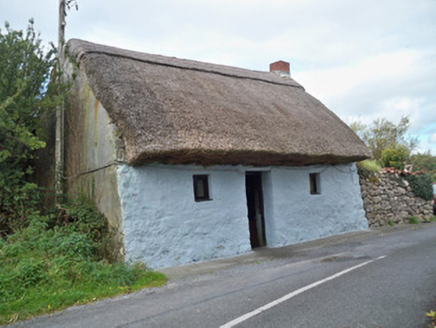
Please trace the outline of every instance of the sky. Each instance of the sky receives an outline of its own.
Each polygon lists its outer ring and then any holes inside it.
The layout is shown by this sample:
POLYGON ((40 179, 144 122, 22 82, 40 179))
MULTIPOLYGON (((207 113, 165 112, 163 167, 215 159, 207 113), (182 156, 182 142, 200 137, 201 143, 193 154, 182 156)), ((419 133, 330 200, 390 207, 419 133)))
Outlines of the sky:
MULTIPOLYGON (((233 66, 254 70, 268 71, 270 63, 280 60, 290 62, 291 77, 304 86, 306 91, 318 99, 348 124, 358 121, 369 125, 376 119, 384 118, 397 124, 402 116, 409 116, 411 124, 408 132, 420 140, 418 152, 430 151, 436 156, 436 0, 176 0, 77 0, 79 9, 67 11, 66 39, 77 38, 113 46, 155 54, 233 66)), ((33 18, 43 41, 57 41, 58 0, 0 0, 0 28, 4 32, 4 22, 8 21, 13 29, 26 29, 29 18, 33 18)))

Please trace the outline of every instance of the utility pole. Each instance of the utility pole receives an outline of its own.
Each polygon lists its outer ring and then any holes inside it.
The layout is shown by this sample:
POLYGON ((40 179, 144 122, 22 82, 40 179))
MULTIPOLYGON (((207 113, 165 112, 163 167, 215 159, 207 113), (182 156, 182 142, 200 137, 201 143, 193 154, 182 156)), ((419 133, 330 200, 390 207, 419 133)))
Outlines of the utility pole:
MULTIPOLYGON (((55 190, 56 202, 58 202, 63 193, 63 186, 64 162, 64 101, 60 104, 56 111, 56 121, 55 144, 55 190)), ((78 7, 76 0, 59 0, 58 34, 58 68, 60 75, 59 74, 62 83, 64 79, 62 71, 65 63, 65 47, 64 49, 65 42, 66 10, 71 8, 73 3, 77 11, 78 7)))
MULTIPOLYGON (((56 124, 55 147, 55 184, 56 202, 58 202, 60 197, 63 192, 62 187, 63 171, 64 167, 63 158, 63 129, 64 103, 62 100, 62 104, 57 107, 56 114, 56 124)), ((64 54, 65 32, 65 27, 66 23, 65 19, 66 15, 66 5, 65 0, 59 0, 59 7, 58 30, 58 69, 62 71, 64 64, 64 54)), ((62 74, 61 77, 62 80, 62 74)))

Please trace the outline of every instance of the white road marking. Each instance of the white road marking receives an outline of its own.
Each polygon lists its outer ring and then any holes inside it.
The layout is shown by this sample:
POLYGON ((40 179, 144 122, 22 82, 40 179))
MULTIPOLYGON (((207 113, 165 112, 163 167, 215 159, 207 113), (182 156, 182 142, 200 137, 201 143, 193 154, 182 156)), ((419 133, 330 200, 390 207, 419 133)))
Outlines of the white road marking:
POLYGON ((282 297, 259 308, 255 310, 237 318, 219 327, 222 328, 230 328, 235 326, 262 312, 271 308, 294 297, 304 292, 322 284, 328 281, 330 281, 354 270, 364 266, 378 260, 380 260, 386 257, 386 255, 377 258, 360 264, 342 271, 331 276, 301 288, 282 297))

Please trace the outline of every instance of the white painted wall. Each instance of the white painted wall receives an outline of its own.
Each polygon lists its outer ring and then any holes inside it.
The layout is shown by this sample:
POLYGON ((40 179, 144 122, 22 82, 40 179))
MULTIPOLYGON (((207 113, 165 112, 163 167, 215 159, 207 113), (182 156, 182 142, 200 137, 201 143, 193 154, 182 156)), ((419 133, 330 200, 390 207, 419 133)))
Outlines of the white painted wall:
MULTIPOLYGON (((122 208, 126 260, 146 262, 151 268, 161 268, 221 257, 229 257, 251 251, 247 214, 245 187, 245 171, 261 169, 238 167, 210 167, 153 165, 136 168, 124 165, 118 167, 119 186, 122 208), (193 190, 193 174, 210 174, 211 201, 195 202, 193 190)), ((349 231, 367 229, 367 222, 364 213, 357 173, 354 164, 335 166, 317 166, 298 168, 279 168, 263 169, 263 187, 267 246, 278 247, 349 231), (320 173, 321 195, 311 195, 309 187, 309 173, 320 173)))

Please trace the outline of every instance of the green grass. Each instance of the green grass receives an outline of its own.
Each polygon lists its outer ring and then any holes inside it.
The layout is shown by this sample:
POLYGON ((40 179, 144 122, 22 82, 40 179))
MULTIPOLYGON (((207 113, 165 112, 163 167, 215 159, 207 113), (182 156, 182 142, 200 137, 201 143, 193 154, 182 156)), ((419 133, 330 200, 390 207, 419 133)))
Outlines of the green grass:
POLYGON ((109 263, 100 256, 103 239, 94 237, 98 224, 94 224, 91 230, 83 229, 83 221, 79 224, 71 223, 67 225, 50 227, 46 217, 36 216, 29 220, 29 226, 7 237, 6 242, 0 238, 0 325, 11 323, 38 315, 58 311, 75 304, 81 304, 112 296, 131 292, 146 287, 162 286, 166 282, 166 278, 163 274, 149 270, 142 264, 138 263, 131 265, 120 263, 109 263))
POLYGON ((409 224, 419 224, 420 222, 418 218, 414 216, 413 216, 409 218, 409 224))
POLYGON ((372 160, 368 159, 357 163, 357 167, 371 172, 377 172, 379 171, 381 167, 377 162, 376 160, 372 160))
MULTIPOLYGON (((75 282, 54 278, 52 282, 42 283, 27 289, 22 293, 21 297, 15 297, 7 302, 0 303, 0 324, 12 323, 18 320, 26 319, 34 316, 62 310, 72 305, 86 303, 101 299, 131 292, 147 287, 153 287, 162 286, 166 281, 165 276, 161 273, 150 271, 143 271, 142 274, 130 282, 115 279, 85 282, 75 282)), ((105 264, 106 268, 94 271, 94 273, 100 273, 103 271, 117 271, 113 266, 105 264)))

